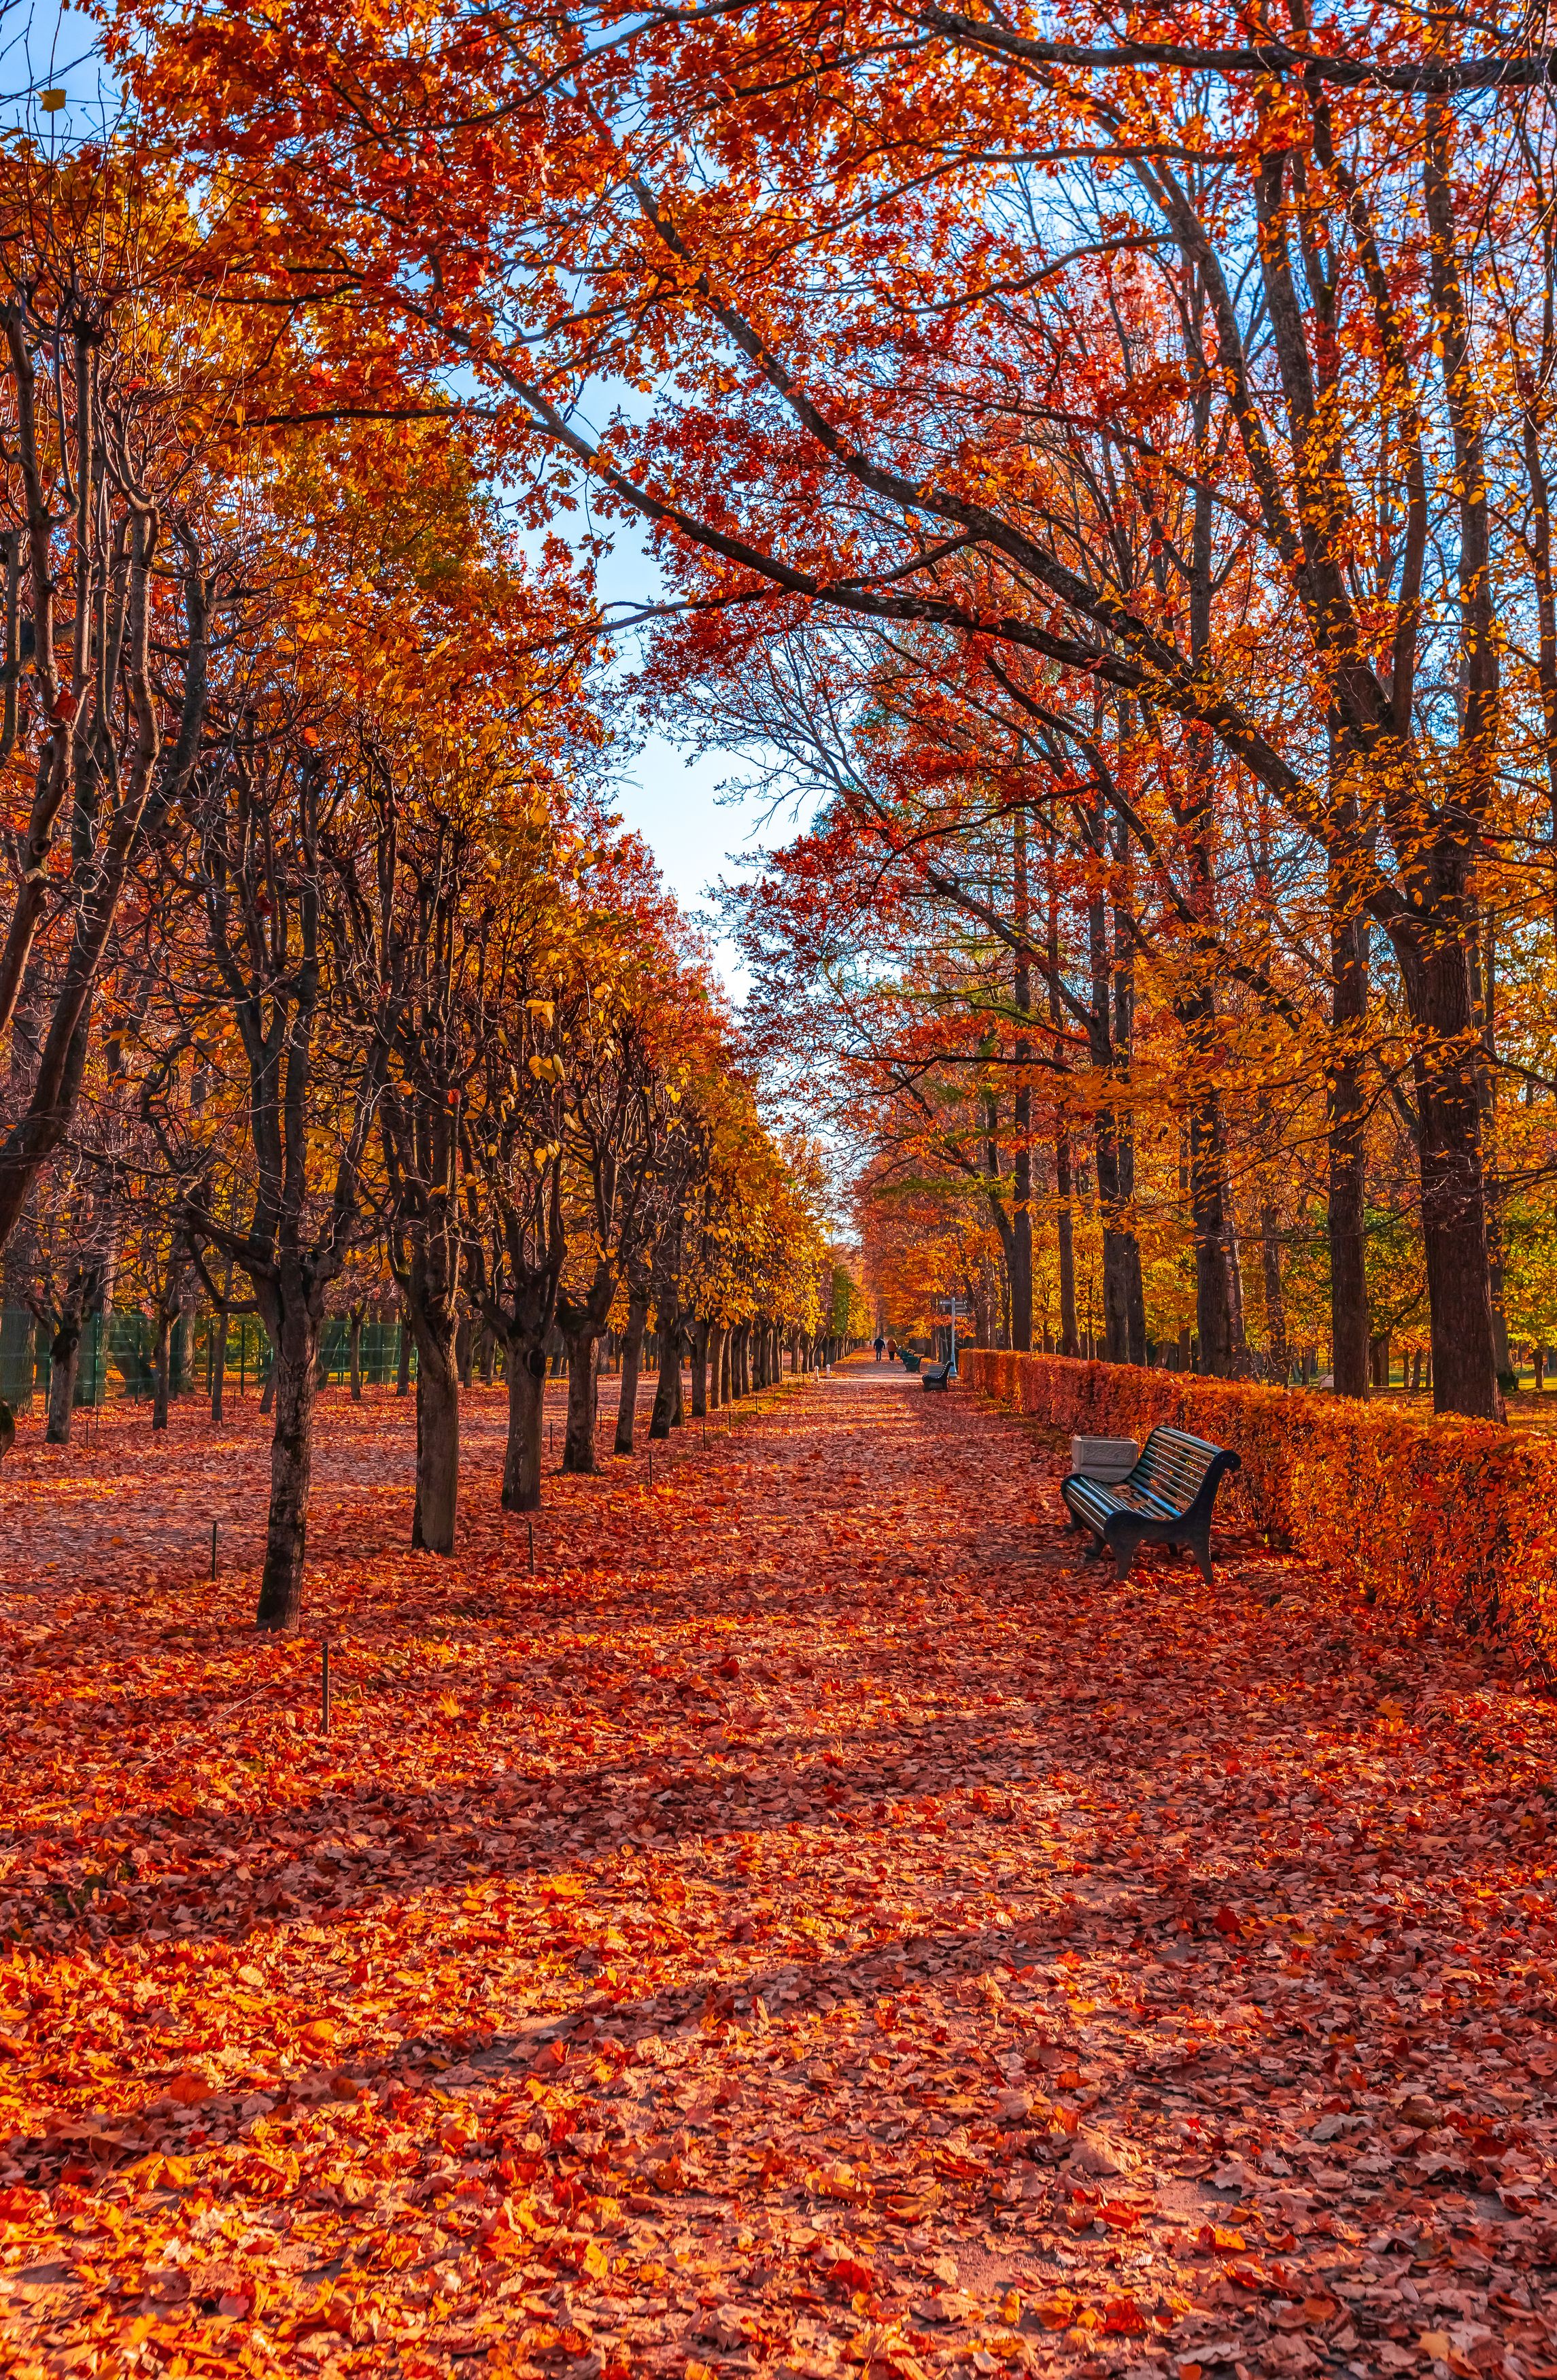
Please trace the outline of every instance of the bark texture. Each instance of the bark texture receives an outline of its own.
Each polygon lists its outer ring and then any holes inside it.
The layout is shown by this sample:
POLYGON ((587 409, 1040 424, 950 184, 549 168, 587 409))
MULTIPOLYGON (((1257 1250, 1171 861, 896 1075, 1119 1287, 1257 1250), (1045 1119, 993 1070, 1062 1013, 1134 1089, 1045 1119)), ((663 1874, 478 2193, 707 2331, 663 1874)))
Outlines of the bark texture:
POLYGON ((507 1364, 507 1433, 501 1501, 505 1510, 529 1512, 540 1508, 541 1494, 545 1357, 538 1347, 517 1353, 509 1349, 507 1364))
POLYGON ((632 1454, 635 1446, 636 1407, 648 1310, 647 1293, 630 1295, 626 1327, 622 1340, 619 1402, 613 1450, 619 1454, 632 1454))

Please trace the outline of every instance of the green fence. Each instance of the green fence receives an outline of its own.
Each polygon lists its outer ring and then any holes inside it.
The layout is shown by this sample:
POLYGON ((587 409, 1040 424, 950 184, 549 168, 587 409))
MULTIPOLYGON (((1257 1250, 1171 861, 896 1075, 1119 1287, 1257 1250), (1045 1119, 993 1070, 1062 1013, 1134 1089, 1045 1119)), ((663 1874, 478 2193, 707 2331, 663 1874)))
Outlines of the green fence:
POLYGON ((35 1320, 26 1309, 6 1307, 0 1311, 0 1398, 13 1408, 26 1405, 33 1394, 36 1363, 34 1350, 35 1320))
MULTIPOLYGON (((174 1332, 170 1388, 173 1396, 213 1390, 217 1362, 223 1362, 225 1393, 262 1392, 271 1366, 270 1341, 255 1316, 232 1318, 224 1332, 214 1315, 196 1315, 190 1333, 174 1332)), ((155 1393, 155 1325, 134 1309, 116 1309, 106 1318, 100 1313, 90 1318, 82 1335, 75 1396, 77 1405, 100 1405, 112 1399, 144 1400, 155 1393)), ((14 1409, 26 1409, 30 1398, 47 1399, 51 1369, 48 1331, 24 1308, 0 1308, 0 1398, 14 1409)), ((403 1327, 396 1321, 374 1321, 363 1326, 360 1346, 361 1371, 367 1384, 382 1386, 396 1380, 403 1327)), ((322 1334, 321 1370, 326 1382, 347 1382, 350 1376, 350 1330, 346 1317, 329 1317, 322 1334)), ((411 1378, 417 1372, 414 1343, 410 1352, 411 1378)))

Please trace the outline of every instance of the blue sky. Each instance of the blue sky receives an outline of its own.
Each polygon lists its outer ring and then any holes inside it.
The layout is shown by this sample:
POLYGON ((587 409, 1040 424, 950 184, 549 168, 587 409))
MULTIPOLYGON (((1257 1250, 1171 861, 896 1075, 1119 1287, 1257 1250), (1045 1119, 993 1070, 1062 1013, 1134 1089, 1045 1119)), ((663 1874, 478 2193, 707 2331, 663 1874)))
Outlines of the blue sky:
MULTIPOLYGON (((703 905, 705 892, 721 876, 737 873, 745 821, 739 809, 716 806, 716 787, 731 771, 730 761, 718 756, 699 756, 688 764, 687 753, 661 737, 651 738, 630 764, 613 798, 626 824, 640 832, 654 849, 666 880, 686 910, 694 911, 703 905)), ((719 952, 721 969, 734 990, 740 989, 733 951, 726 944, 719 952)))
MULTIPOLYGON (((748 862, 748 837, 756 831, 756 813, 719 799, 719 787, 744 773, 741 762, 727 753, 696 753, 661 735, 651 735, 625 766, 612 797, 626 824, 643 835, 654 851, 670 889, 689 914, 704 910, 716 882, 741 875, 748 862)), ((629 612, 660 600, 664 590, 661 577, 632 521, 613 523, 614 551, 597 573, 602 600, 629 612)), ((719 968, 737 999, 743 983, 733 947, 727 941, 715 943, 719 968)), ((623 664, 630 667, 639 657, 636 638, 624 638, 623 664)))

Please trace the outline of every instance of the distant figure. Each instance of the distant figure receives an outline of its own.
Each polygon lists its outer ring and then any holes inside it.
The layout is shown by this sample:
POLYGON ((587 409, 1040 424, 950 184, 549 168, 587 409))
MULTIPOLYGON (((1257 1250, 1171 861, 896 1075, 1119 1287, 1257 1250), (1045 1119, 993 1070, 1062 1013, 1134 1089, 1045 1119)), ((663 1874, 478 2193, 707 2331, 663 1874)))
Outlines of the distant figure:
POLYGON ((879 1330, 873 1342, 875 1358, 878 1364, 882 1361, 885 1350, 885 1342, 882 1334, 879 1330))
POLYGON ((16 1439, 16 1423, 14 1415, 8 1404, 0 1400, 0 1461, 9 1451, 16 1439))
POLYGON ((897 1348, 894 1340, 889 1337, 886 1342, 886 1351, 887 1360, 892 1361, 896 1359, 897 1348))

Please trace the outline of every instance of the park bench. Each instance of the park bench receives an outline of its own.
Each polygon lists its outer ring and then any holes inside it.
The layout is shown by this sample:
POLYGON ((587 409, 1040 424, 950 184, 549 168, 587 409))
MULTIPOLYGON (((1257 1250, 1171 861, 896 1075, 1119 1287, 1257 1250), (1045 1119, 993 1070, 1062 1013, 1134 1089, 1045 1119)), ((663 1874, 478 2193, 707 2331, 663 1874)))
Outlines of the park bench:
POLYGON ((927 1390, 947 1391, 951 1366, 949 1361, 935 1365, 923 1366, 920 1375, 922 1387, 927 1390))
POLYGON ((920 1371, 922 1359, 919 1355, 906 1349, 899 1349, 899 1359, 910 1375, 917 1375, 920 1371))
POLYGON ((1089 1558, 1113 1553, 1119 1581, 1126 1576, 1135 1554, 1142 1544, 1160 1544, 1174 1548, 1187 1545, 1194 1552, 1208 1584, 1212 1580, 1210 1544, 1210 1523, 1217 1489, 1222 1477, 1240 1467, 1239 1455, 1173 1427, 1159 1427, 1152 1430, 1137 1463, 1124 1478, 1108 1483, 1074 1473, 1063 1480, 1061 1493, 1075 1527, 1089 1529, 1098 1540, 1089 1558))

